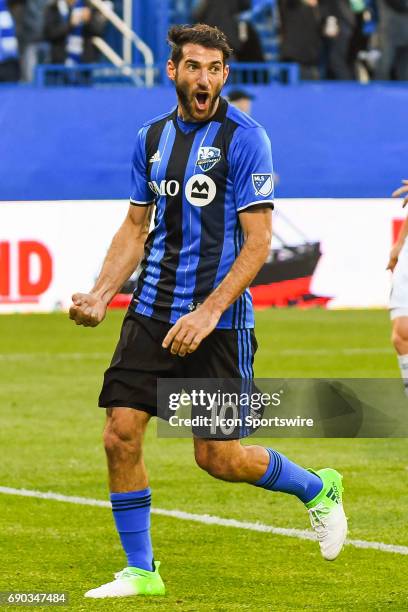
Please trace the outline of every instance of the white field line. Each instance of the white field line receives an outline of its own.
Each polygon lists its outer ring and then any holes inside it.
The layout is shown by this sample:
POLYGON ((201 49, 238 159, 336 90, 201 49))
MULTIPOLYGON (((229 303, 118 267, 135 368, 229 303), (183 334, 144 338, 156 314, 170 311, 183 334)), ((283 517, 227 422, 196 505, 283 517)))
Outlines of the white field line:
MULTIPOLYGON (((53 353, 49 352, 33 352, 31 353, 0 353, 0 362, 37 361, 47 359, 69 361, 67 360, 96 359, 102 359, 111 358, 112 352, 57 352, 53 353)), ((338 348, 328 349, 324 348, 310 349, 288 349, 268 350, 269 354, 285 356, 329 355, 360 355, 391 354, 395 351, 390 347, 373 347, 363 348, 356 347, 352 348, 338 348)))
POLYGON ((33 352, 31 353, 0 353, 0 362, 37 361, 46 359, 59 360, 68 360, 97 359, 104 359, 112 357, 112 352, 87 352, 73 353, 65 352, 67 353, 57 352, 53 353, 49 352, 33 352))
MULTIPOLYGON (((195 514, 177 510, 169 510, 157 508, 152 508, 152 513, 182 520, 197 522, 202 524, 236 528, 240 529, 291 537, 303 540, 316 540, 315 535, 312 531, 290 528, 282 528, 260 523, 246 522, 209 515, 195 514)), ((0 493, 28 497, 71 503, 81 505, 86 505, 107 508, 111 508, 110 502, 96 499, 72 496, 68 496, 51 492, 43 492, 34 490, 18 489, 8 487, 0 486, 0 493)), ((378 550, 384 552, 404 555, 408 555, 408 546, 394 545, 381 542, 347 539, 346 544, 357 548, 378 550)))
POLYGON ((342 355, 379 354, 390 354, 394 352, 391 347, 373 347, 363 348, 355 347, 353 348, 339 348, 327 349, 323 348, 315 349, 284 349, 275 352, 278 354, 283 355, 333 355, 338 354, 342 355))

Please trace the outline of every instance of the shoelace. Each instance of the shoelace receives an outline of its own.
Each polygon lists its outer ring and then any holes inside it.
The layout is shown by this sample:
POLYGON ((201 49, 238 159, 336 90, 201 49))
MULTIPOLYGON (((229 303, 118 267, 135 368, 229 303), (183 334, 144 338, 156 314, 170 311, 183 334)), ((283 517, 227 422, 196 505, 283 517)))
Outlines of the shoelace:
POLYGON ((317 537, 319 541, 323 539, 327 533, 327 525, 325 521, 325 516, 330 513, 330 508, 325 505, 324 502, 320 502, 317 506, 308 510, 309 515, 312 528, 316 531, 317 537))
POLYGON ((134 577, 138 575, 143 575, 132 571, 132 572, 126 569, 123 570, 114 574, 115 579, 123 578, 134 577))

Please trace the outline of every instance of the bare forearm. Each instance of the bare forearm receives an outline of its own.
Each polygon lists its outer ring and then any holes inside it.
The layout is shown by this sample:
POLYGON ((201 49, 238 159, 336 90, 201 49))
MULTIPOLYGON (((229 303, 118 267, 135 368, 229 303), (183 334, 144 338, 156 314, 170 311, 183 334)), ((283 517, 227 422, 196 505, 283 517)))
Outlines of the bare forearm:
POLYGON ((270 249, 270 237, 268 236, 262 239, 256 236, 250 236, 247 239, 239 255, 227 275, 217 288, 209 296, 203 304, 221 315, 239 297, 250 284, 257 274, 266 260, 270 249))
POLYGON ((142 260, 146 238, 148 233, 147 228, 137 228, 127 221, 125 221, 114 237, 104 261, 100 274, 91 293, 104 301, 108 304, 137 267, 142 260))

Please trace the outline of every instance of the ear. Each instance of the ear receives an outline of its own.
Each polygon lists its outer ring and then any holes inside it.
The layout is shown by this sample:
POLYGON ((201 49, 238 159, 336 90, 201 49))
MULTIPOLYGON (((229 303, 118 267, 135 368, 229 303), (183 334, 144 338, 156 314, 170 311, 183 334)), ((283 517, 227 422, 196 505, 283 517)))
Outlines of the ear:
POLYGON ((223 72, 224 81, 224 85, 225 85, 229 75, 230 69, 229 65, 225 65, 223 72))
POLYGON ((167 63, 166 72, 167 70, 167 75, 170 80, 175 81, 176 75, 176 67, 174 63, 170 58, 167 63))

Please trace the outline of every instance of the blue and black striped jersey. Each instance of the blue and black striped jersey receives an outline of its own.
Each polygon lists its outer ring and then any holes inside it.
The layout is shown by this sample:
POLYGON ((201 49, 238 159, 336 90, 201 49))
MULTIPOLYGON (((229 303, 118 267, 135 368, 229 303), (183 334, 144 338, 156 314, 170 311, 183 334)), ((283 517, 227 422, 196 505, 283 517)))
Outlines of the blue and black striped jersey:
MULTIPOLYGON (((193 310, 220 284, 231 268, 245 243, 238 214, 254 205, 273 206, 273 173, 270 141, 264 129, 251 118, 221 99, 216 113, 209 122, 184 125, 177 116, 177 109, 145 124, 138 134, 132 169, 132 183, 131 204, 143 206, 155 202, 154 226, 146 242, 144 259, 131 307, 139 314, 172 323, 193 310)), ((225 329, 245 329, 255 326, 251 296, 248 288, 222 316, 217 327, 225 329)))

